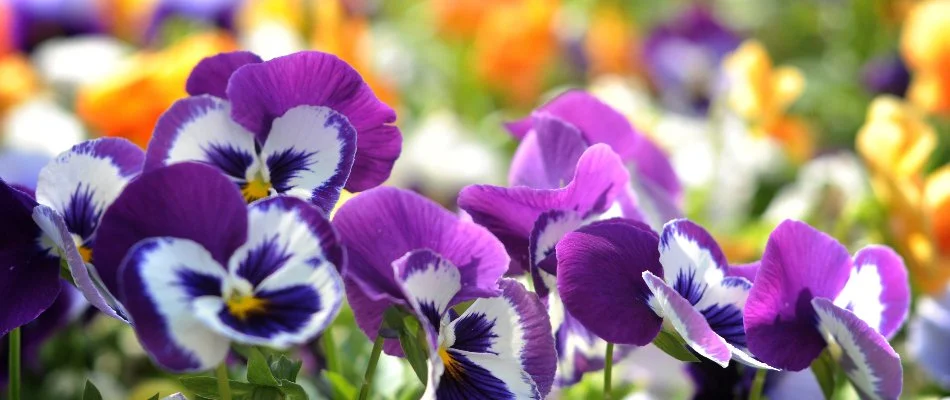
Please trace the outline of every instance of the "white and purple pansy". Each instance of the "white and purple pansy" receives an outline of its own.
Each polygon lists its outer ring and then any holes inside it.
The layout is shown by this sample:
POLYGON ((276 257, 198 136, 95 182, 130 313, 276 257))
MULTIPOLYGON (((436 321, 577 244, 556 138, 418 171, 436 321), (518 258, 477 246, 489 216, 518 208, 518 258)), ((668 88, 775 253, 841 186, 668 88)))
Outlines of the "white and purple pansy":
POLYGON ((751 356, 748 352, 742 314, 752 283, 744 277, 734 276, 721 249, 711 235, 700 226, 688 220, 681 219, 667 222, 660 236, 660 262, 663 268, 663 280, 644 271, 644 279, 655 295, 651 300, 651 306, 660 316, 665 318, 696 352, 725 367, 731 359, 758 368, 771 368, 751 356))
MULTIPOLYGON (((599 143, 606 143, 618 154, 631 174, 633 189, 637 196, 637 203, 647 223, 657 228, 667 221, 682 215, 681 208, 683 192, 678 178, 666 154, 646 136, 636 130, 622 114, 584 91, 572 90, 564 93, 538 108, 532 116, 506 125, 513 136, 523 140, 513 160, 509 177, 513 185, 525 184, 533 187, 542 182, 533 177, 541 166, 545 168, 558 167, 551 164, 552 156, 541 131, 542 126, 535 120, 538 115, 547 115, 569 124, 580 134, 581 142, 585 147, 599 143)), ((559 136, 558 140, 563 142, 569 139, 559 136)), ((624 215, 628 218, 638 218, 633 215, 624 215)))
POLYGON ((183 163, 147 172, 127 187, 103 218, 103 240, 109 240, 109 246, 98 246, 110 263, 124 253, 120 267, 110 264, 101 272, 113 274, 107 284, 118 285, 121 300, 127 311, 140 342, 157 364, 172 371, 195 371, 208 369, 222 362, 227 354, 231 342, 282 348, 307 342, 323 330, 338 313, 343 299, 343 283, 338 269, 343 267, 342 252, 333 229, 321 212, 303 200, 290 197, 280 197, 259 201, 247 206, 236 186, 212 167, 194 163, 183 163))
POLYGON ((568 310, 582 323, 602 338, 615 343, 643 345, 653 340, 661 328, 675 332, 698 354, 724 367, 733 359, 758 368, 770 368, 751 356, 746 349, 742 311, 751 283, 745 278, 728 275, 727 265, 721 250, 709 234, 699 226, 687 220, 675 220, 667 223, 659 237, 647 226, 629 220, 615 219, 592 224, 567 235, 557 246, 558 270, 558 289, 568 310), (617 323, 618 319, 631 320, 629 324, 617 323))
POLYGON ((393 124, 396 112, 376 98, 372 91, 353 68, 333 55, 308 50, 264 62, 256 55, 246 52, 224 53, 201 60, 189 76, 186 87, 191 96, 176 102, 158 121, 148 149, 145 164, 146 171, 182 161, 202 162, 216 167, 238 185, 248 202, 278 194, 286 194, 309 201, 327 213, 333 208, 342 190, 361 191, 377 186, 387 178, 401 149, 401 133, 393 124))
MULTIPOLYGON (((426 312, 423 316, 435 324, 441 314, 437 309, 450 308, 462 302, 478 298, 499 296, 500 292, 497 281, 507 269, 509 260, 502 245, 484 228, 470 221, 465 221, 428 199, 409 191, 387 187, 380 187, 355 196, 337 211, 333 222, 346 249, 348 264, 345 279, 348 300, 360 328, 370 339, 376 339, 385 311, 392 306, 400 306, 410 310, 415 309, 414 300, 405 291, 417 284, 425 285, 431 299, 420 304, 426 312), (427 257, 440 262, 434 263, 432 274, 415 276, 407 261, 427 257), (445 280, 452 281, 457 273, 458 283, 448 284, 445 280), (450 290, 448 298, 439 290, 450 290), (431 283, 418 279, 434 279, 431 283)), ((388 338, 383 347, 389 355, 403 355, 398 340, 388 338)))
POLYGON ((784 220, 771 234, 745 308, 744 319, 749 349, 761 360, 779 368, 795 371, 806 369, 827 347, 861 396, 870 399, 897 399, 902 389, 902 370, 899 356, 886 341, 899 330, 907 315, 910 301, 910 293, 906 270, 900 257, 889 248, 881 246, 867 246, 851 258, 846 248, 829 236, 801 222, 784 220))
MULTIPOLYGON (((80 143, 53 159, 40 171, 36 186, 35 197, 4 185, 3 198, 11 207, 4 207, 10 221, 19 221, 6 241, 29 243, 9 253, 10 263, 14 268, 11 272, 26 272, 18 269, 26 267, 27 263, 56 264, 56 268, 33 266, 34 274, 42 276, 37 285, 52 285, 57 283, 52 274, 59 271, 59 265, 67 266, 73 282, 91 304, 109 316, 125 321, 121 309, 111 293, 102 289, 94 265, 93 247, 96 242, 102 215, 127 184, 141 172, 144 155, 141 149, 124 139, 104 138, 80 143), (29 210, 31 220, 21 219, 23 210, 29 210)), ((38 288, 38 293, 50 292, 38 288)), ((15 278, 9 282, 18 282, 15 278)))
POLYGON ((428 349, 430 356, 428 378, 423 399, 447 400, 477 398, 496 399, 545 399, 553 386, 556 363, 555 349, 547 312, 535 294, 528 291, 519 283, 510 279, 503 279, 499 281, 501 296, 477 299, 460 316, 448 309, 442 309, 437 328, 437 341, 428 349))

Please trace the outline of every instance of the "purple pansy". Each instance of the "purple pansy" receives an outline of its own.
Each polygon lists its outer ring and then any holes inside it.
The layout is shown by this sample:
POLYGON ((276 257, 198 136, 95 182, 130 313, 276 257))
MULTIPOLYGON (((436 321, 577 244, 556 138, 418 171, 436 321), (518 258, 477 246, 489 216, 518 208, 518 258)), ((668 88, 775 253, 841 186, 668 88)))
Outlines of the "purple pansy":
POLYGON ((1 318, 0 332, 5 332, 34 318, 54 300, 59 292, 59 273, 61 264, 67 266, 74 283, 91 304, 109 316, 122 319, 121 310, 110 293, 100 290, 92 252, 103 212, 112 203, 128 182, 140 173, 144 156, 140 149, 124 139, 104 138, 78 144, 49 162, 40 172, 34 196, 0 182, 0 200, 3 204, 4 220, 11 226, 2 237, 2 263, 13 268, 3 269, 8 276, 0 280, 9 287, 9 293, 24 293, 16 297, 18 303, 5 309, 7 315, 1 318))
POLYGON ((828 345, 837 350, 832 352, 859 393, 866 398, 897 398, 902 385, 900 358, 886 341, 900 329, 908 313, 910 294, 906 270, 900 256, 887 247, 870 245, 859 251, 852 260, 845 248, 834 239, 801 222, 784 220, 771 234, 745 308, 744 318, 749 349, 762 360, 779 368, 795 371, 806 369, 828 345))
POLYGON ((338 269, 343 267, 343 256, 334 231, 320 211, 302 200, 284 196, 258 201, 246 206, 237 187, 212 167, 195 163, 182 163, 148 172, 129 184, 104 215, 95 253, 103 255, 100 271, 108 288, 118 292, 142 345, 159 366, 175 371, 207 370, 225 359, 230 342, 281 347, 304 343, 322 331, 338 313, 343 298, 343 284, 338 269))
POLYGON ((563 185, 564 174, 572 169, 573 163, 567 162, 586 147, 599 143, 605 143, 620 156, 624 166, 630 171, 633 188, 642 216, 626 215, 631 218, 646 219, 651 225, 660 226, 667 221, 681 216, 682 187, 666 154, 646 136, 636 130, 623 115, 586 92, 573 90, 564 93, 537 109, 531 117, 507 124, 507 128, 514 137, 524 140, 516 153, 509 176, 512 186, 524 185, 537 188, 555 188, 563 185))
MULTIPOLYGON (((463 220, 435 203, 412 192, 394 188, 381 187, 356 196, 344 204, 336 213, 333 221, 348 255, 348 268, 345 278, 348 299, 360 328, 372 339, 376 338, 385 310, 394 305, 411 307, 395 269, 397 262, 413 252, 430 252, 456 269, 460 275, 460 288, 449 300, 448 307, 476 298, 496 296, 500 293, 497 282, 507 269, 509 259, 500 243, 484 228, 472 222, 463 220)), ((387 340, 385 350, 390 354, 398 355, 402 353, 397 340, 387 340)))
POLYGON ((611 342, 643 346, 653 340, 663 323, 665 329, 680 335, 695 352, 725 367, 731 359, 759 368, 769 368, 748 354, 743 327, 742 311, 751 283, 743 277, 730 276, 723 253, 711 236, 699 226, 687 220, 675 220, 667 223, 659 237, 645 225, 623 220, 608 220, 581 229, 566 236, 557 246, 558 270, 558 288, 568 310, 582 323, 599 336, 611 342))
MULTIPOLYGON (((548 317, 539 299, 513 280, 498 280, 507 268, 508 260, 503 247, 486 229, 460 218, 421 196, 405 190, 383 187, 356 196, 337 211, 334 224, 339 231, 350 262, 346 275, 347 295, 359 326, 371 339, 377 336, 384 312, 390 307, 398 306, 418 317, 428 336, 430 364, 426 398, 453 399, 475 392, 491 398, 544 398, 551 389, 555 367, 554 344, 548 317), (475 299, 467 310, 455 318, 454 305, 475 299)), ((401 355, 399 342, 388 339, 384 347, 389 354, 401 355)))
POLYGON ((99 33, 106 31, 108 24, 106 16, 107 11, 99 1, 91 0, 11 0, 6 2, 10 15, 10 24, 2 29, 10 29, 13 43, 19 49, 29 51, 42 42, 55 37, 99 33))
POLYGON ((145 32, 145 41, 151 41, 158 37, 165 25, 170 21, 180 19, 207 24, 216 27, 228 30, 233 29, 236 15, 242 4, 243 0, 205 0, 201 1, 185 0, 159 0, 154 6, 150 14, 150 20, 145 32))
POLYGON ((558 350, 558 384, 562 386, 576 383, 583 373, 602 368, 606 344, 592 335, 566 311, 555 289, 557 269, 554 246, 567 233, 595 220, 637 213, 629 194, 629 176, 617 154, 604 144, 587 147, 576 128, 546 113, 535 113, 535 125, 521 146, 513 164, 512 179, 513 187, 508 188, 480 185, 464 188, 459 197, 459 204, 476 222, 485 226, 504 242, 513 262, 509 274, 529 270, 536 291, 546 303, 550 315, 558 350))
POLYGON ((899 54, 890 54, 875 58, 870 60, 862 67, 861 80, 865 88, 872 94, 888 94, 903 97, 910 85, 911 75, 899 54))
POLYGON ((697 113, 706 113, 717 88, 721 61, 740 44, 741 38, 718 21, 708 7, 701 4, 695 4, 667 23, 659 25, 650 32, 643 46, 643 58, 646 63, 647 71, 658 89, 661 98, 668 107, 676 111, 692 114, 697 113))
POLYGON ((285 194, 307 200, 327 213, 333 208, 342 189, 360 191, 377 186, 387 178, 401 149, 401 133, 392 123, 396 120, 395 112, 377 98, 355 70, 336 56, 308 50, 263 62, 254 54, 246 52, 224 53, 201 60, 189 76, 186 87, 191 96, 176 102, 158 121, 146 155, 145 171, 184 161, 196 161, 215 166, 239 186, 248 202, 277 194, 285 194))

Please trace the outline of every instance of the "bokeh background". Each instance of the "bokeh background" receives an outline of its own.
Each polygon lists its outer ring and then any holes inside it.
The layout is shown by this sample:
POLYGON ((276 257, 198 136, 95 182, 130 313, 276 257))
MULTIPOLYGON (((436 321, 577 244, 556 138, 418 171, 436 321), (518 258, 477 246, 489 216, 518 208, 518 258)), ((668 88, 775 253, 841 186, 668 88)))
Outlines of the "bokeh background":
MULTIPOLYGON (((950 348, 950 301, 942 298, 950 265, 950 174, 942 169, 950 157, 950 0, 723 0, 717 1, 619 0, 1 0, 0 5, 0 178, 26 186, 35 185, 36 175, 47 160, 83 139, 118 135, 146 147, 157 117, 177 99, 185 96, 184 81, 200 58, 223 51, 248 48, 266 59, 309 48, 334 53, 357 68, 379 97, 397 110, 405 145, 388 184, 415 189, 454 210, 457 190, 470 183, 506 184, 509 160, 517 142, 506 133, 503 123, 529 114, 531 110, 567 88, 587 89, 628 116, 636 128, 666 149, 687 190, 686 215, 710 228, 735 263, 758 259, 769 231, 784 218, 803 219, 853 248, 875 241, 897 247, 909 265, 916 295, 944 312, 917 311, 908 329, 894 343, 905 360, 905 397, 938 397, 949 393, 950 355, 938 343, 950 348)), ((130 329, 95 313, 76 294, 58 299, 56 312, 25 329, 27 370, 25 393, 36 399, 76 398, 88 376, 108 398, 146 399, 159 390, 165 394, 181 390, 175 379, 152 367, 130 329)), ((321 376, 318 371, 325 361, 318 344, 294 351, 305 360, 304 384, 315 398, 351 393, 347 382, 360 382, 370 345, 346 311, 330 330, 342 353, 340 376, 321 376)), ((654 349, 644 348, 623 362, 619 371, 621 391, 635 398, 690 398, 696 386, 678 363, 654 349)), ((382 398, 416 398, 422 387, 400 360, 384 356, 374 392, 382 398)), ((602 378, 593 373, 580 383, 551 397, 597 398, 602 378)))

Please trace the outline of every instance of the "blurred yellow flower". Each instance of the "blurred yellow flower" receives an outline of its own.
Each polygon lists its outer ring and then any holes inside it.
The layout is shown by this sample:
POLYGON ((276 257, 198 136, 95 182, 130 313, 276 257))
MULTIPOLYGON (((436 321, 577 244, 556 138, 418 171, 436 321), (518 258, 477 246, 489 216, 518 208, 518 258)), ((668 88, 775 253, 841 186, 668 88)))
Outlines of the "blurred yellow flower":
POLYGON ((584 40, 584 47, 589 64, 589 74, 594 77, 603 74, 628 74, 637 72, 639 52, 636 28, 631 21, 616 5, 602 5, 595 8, 588 24, 588 30, 584 40))
POLYGON ((174 101, 186 96, 185 82, 192 68, 203 58, 217 53, 236 49, 236 43, 228 36, 216 32, 189 36, 167 48, 157 51, 144 51, 132 56, 118 74, 79 89, 76 105, 77 114, 98 133, 105 136, 125 137, 144 148, 150 139, 154 125, 158 118, 174 101))
POLYGON ((780 142, 792 158, 800 162, 807 160, 813 152, 813 144, 809 127, 803 121, 786 115, 787 108, 801 95, 805 87, 805 78, 797 68, 785 66, 775 67, 764 46, 756 40, 748 40, 724 60, 723 66, 728 82, 727 102, 730 108, 749 123, 754 134, 762 136, 770 136, 780 142))
POLYGON ((476 32, 474 47, 476 75, 491 88, 500 92, 517 104, 529 104, 535 101, 541 91, 546 69, 556 54, 558 45, 553 29, 554 18, 559 4, 557 0, 523 0, 515 3, 500 5, 488 10, 476 32))
POLYGON ((908 257, 906 261, 911 273, 911 279, 920 289, 932 294, 942 290, 950 275, 950 166, 943 167, 927 176, 923 170, 937 143, 936 131, 925 122, 923 114, 913 106, 892 97, 881 97, 874 100, 869 108, 866 122, 858 133, 855 146, 869 168, 875 193, 887 210, 888 227, 899 250, 908 257))
POLYGON ((11 53, 0 56, 0 76, 7 78, 0 80, 0 115, 3 115, 8 110, 17 104, 35 95, 40 90, 40 84, 38 78, 29 61, 25 56, 19 53, 11 53))
POLYGON ((920 107, 929 112, 950 115, 950 28, 950 0, 932 0, 919 3, 910 12, 905 22, 901 39, 901 52, 914 78, 908 92, 908 98, 920 107))

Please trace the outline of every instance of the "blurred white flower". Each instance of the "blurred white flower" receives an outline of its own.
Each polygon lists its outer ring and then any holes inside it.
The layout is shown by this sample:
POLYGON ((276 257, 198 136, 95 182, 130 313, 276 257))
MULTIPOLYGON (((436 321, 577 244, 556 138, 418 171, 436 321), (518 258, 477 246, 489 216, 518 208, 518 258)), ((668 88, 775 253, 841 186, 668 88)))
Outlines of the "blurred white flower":
POLYGON ((38 97, 18 105, 10 111, 3 122, 3 145, 9 148, 26 151, 37 151, 54 156, 68 149, 85 138, 85 132, 81 123, 74 115, 66 110, 51 99, 44 97, 38 97))

